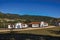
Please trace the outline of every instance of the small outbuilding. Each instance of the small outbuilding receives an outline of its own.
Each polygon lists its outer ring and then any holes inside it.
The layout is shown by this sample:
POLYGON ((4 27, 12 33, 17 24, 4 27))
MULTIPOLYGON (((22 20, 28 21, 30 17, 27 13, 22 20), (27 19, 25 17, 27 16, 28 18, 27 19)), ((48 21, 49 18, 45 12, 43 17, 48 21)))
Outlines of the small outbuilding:
POLYGON ((40 27, 40 22, 32 22, 30 23, 31 27, 40 27))
POLYGON ((15 24, 15 28, 22 28, 22 23, 18 22, 20 23, 17 23, 15 24))
POLYGON ((45 23, 44 21, 44 27, 48 27, 48 23, 45 23))
POLYGON ((29 26, 25 23, 19 23, 21 22, 15 24, 15 28, 27 28, 29 26))
POLYGON ((23 23, 22 26, 22 28, 27 28, 29 26, 25 23, 23 23))
POLYGON ((60 20, 58 23, 59 27, 60 25, 60 20))
POLYGON ((41 27, 47 27, 48 25, 48 23, 43 21, 41 21, 40 26, 41 27))
POLYGON ((10 29, 15 27, 14 26, 13 24, 8 24, 8 28, 10 29))

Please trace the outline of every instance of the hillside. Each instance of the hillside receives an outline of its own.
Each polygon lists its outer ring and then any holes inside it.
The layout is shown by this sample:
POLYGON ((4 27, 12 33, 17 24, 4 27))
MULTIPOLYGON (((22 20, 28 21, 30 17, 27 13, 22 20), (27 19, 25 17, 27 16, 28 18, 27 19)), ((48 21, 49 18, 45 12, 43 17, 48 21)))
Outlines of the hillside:
POLYGON ((20 15, 16 14, 4 13, 0 12, 0 18, 8 18, 9 19, 20 18, 20 15))
POLYGON ((23 19, 24 20, 29 19, 31 21, 47 21, 48 22, 53 19, 57 19, 57 18, 45 16, 41 16, 33 15, 21 15, 8 13, 4 13, 0 12, 0 18, 3 19, 5 18, 10 19, 23 19))

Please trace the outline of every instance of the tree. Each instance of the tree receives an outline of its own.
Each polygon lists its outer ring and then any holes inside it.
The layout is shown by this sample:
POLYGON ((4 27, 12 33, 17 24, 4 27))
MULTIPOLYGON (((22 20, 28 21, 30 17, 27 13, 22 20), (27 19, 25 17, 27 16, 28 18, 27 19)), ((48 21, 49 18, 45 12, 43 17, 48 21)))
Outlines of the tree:
POLYGON ((27 23, 27 24, 31 22, 31 20, 27 19, 23 22, 26 23, 27 23))

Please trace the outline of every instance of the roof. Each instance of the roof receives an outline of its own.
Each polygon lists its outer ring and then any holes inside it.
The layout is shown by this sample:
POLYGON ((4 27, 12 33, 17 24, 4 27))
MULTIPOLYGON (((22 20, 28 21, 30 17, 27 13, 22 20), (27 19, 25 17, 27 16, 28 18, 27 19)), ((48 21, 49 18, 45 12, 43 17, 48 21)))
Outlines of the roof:
POLYGON ((32 22, 29 24, 40 24, 40 22, 32 22))

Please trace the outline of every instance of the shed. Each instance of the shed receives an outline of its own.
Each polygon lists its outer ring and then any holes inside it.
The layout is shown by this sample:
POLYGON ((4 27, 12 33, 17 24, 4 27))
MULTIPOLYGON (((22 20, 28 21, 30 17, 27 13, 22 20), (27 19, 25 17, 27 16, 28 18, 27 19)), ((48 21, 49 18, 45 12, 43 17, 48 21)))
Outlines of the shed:
POLYGON ((30 23, 31 27, 40 27, 40 22, 32 22, 30 23))
POLYGON ((23 28, 27 28, 29 26, 25 23, 23 23, 22 26, 23 28))
POLYGON ((20 23, 17 23, 15 24, 15 28, 22 28, 22 23, 18 22, 20 23))

